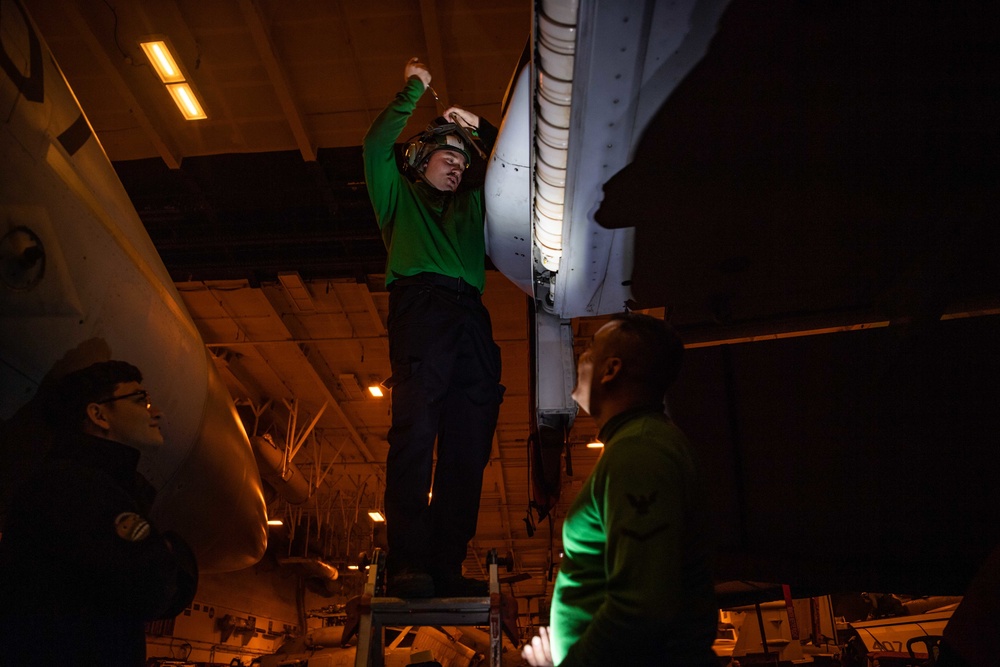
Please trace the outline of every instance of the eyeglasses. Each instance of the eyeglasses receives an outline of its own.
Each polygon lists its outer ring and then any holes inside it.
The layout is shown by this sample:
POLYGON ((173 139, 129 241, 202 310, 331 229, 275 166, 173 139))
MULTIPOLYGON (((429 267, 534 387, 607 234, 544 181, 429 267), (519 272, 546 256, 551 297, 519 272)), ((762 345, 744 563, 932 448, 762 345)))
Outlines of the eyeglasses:
POLYGON ((124 395, 116 396, 95 402, 99 404, 105 404, 110 403, 124 399, 127 399, 141 396, 147 410, 151 409, 150 393, 146 390, 139 390, 124 395))

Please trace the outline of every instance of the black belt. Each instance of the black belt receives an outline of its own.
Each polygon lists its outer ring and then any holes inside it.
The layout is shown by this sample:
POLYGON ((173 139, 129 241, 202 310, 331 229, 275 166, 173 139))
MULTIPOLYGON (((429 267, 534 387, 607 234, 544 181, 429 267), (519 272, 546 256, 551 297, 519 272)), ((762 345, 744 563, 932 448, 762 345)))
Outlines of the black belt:
POLYGON ((430 272, 424 272, 413 275, 397 278, 388 284, 389 291, 398 286, 426 285, 444 288, 459 294, 478 298, 482 295, 478 289, 459 277, 452 277, 430 272))

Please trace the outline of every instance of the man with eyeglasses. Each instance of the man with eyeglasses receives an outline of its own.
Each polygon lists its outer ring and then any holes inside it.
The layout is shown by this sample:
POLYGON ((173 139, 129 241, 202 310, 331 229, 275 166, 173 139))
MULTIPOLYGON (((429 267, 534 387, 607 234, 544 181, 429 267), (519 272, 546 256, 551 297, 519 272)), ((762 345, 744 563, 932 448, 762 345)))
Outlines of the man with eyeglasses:
POLYGON ((192 602, 197 586, 197 566, 191 550, 177 534, 158 532, 147 517, 156 491, 136 470, 141 454, 155 452, 163 443, 159 410, 152 404, 138 368, 123 361, 106 361, 66 375, 49 392, 46 405, 56 434, 47 460, 21 484, 12 501, 0 545, 0 665, 145 665, 145 621, 174 617, 192 602))

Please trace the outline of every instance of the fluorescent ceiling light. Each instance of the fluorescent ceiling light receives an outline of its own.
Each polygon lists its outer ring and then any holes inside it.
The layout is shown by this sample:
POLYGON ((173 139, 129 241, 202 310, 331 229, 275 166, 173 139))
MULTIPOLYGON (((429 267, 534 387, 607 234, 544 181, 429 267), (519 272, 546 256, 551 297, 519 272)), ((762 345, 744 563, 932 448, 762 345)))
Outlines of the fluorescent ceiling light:
POLYGON ((368 513, 373 522, 384 522, 385 520, 384 515, 379 511, 376 510, 368 512, 368 513))
POLYGON ((378 384, 373 384, 368 387, 368 390, 373 397, 380 398, 384 396, 384 394, 381 388, 378 384))
POLYGON ((186 120, 195 120, 208 118, 192 87, 166 39, 151 38, 145 41, 140 41, 140 45, 147 57, 154 70, 165 85, 186 120))
POLYGON ((173 83, 182 82, 186 79, 164 40, 159 40, 139 43, 163 83, 173 83))
POLYGON ((604 443, 602 443, 598 441, 594 441, 587 443, 586 447, 588 448, 595 449, 599 449, 604 447, 604 443))
POLYGON ((176 84, 168 84, 167 88, 181 112, 187 120, 205 119, 207 116, 203 110, 193 91, 188 83, 180 83, 176 84))
POLYGON ((284 522, 280 519, 270 519, 267 521, 267 525, 272 526, 282 526, 284 522))

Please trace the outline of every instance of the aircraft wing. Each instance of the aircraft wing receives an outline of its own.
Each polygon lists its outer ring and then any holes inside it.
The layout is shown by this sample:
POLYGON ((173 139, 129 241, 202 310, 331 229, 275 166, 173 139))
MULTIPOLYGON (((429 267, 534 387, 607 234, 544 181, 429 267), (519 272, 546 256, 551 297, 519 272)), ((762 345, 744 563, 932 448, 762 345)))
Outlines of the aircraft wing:
MULTIPOLYGON (((219 377, 196 328, 118 178, 52 56, 24 9, 16 3, 0 17, 2 74, 0 81, 0 170, 0 369, 0 406, 5 448, 21 449, 6 460, 29 462, 40 456, 43 427, 35 421, 32 400, 41 383, 100 360, 119 359, 138 365, 155 402, 163 411, 164 448, 155 456, 143 456, 139 469, 160 492, 153 513, 159 529, 176 529, 194 548, 202 572, 247 568, 262 556, 266 545, 266 516, 261 484, 251 447, 223 381, 219 377)), ((5 489, 23 470, 12 464, 3 470, 5 489)))
POLYGON ((706 52, 727 0, 692 0, 670 3, 642 0, 616 2, 554 0, 543 2, 536 13, 532 63, 517 73, 486 180, 488 248, 494 265, 536 300, 545 311, 563 319, 621 312, 630 300, 635 233, 629 228, 607 229, 595 221, 594 214, 601 202, 603 184, 628 163, 651 118, 678 84, 706 52))

